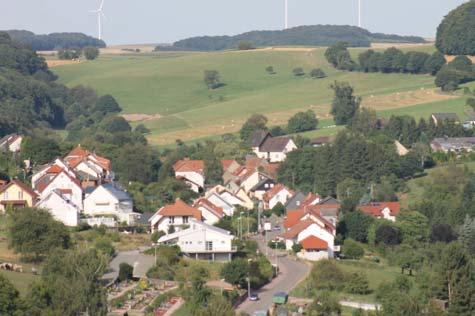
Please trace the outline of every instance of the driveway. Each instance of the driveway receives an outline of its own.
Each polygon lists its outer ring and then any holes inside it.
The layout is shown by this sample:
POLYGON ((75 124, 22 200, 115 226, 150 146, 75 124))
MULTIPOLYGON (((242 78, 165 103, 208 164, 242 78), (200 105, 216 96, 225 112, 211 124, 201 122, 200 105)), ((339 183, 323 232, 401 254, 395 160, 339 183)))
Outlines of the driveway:
POLYGON ((125 262, 134 267, 133 276, 139 278, 144 277, 149 269, 154 265, 155 261, 154 256, 145 255, 138 250, 133 250, 127 251, 118 252, 116 256, 113 258, 109 264, 109 268, 102 278, 108 282, 112 282, 116 280, 118 276, 119 272, 119 268, 120 264, 125 262))
POLYGON ((282 232, 269 232, 267 238, 260 236, 255 238, 258 243, 260 251, 265 254, 267 249, 267 256, 272 265, 277 263, 280 270, 279 275, 268 284, 259 290, 252 293, 258 293, 260 300, 255 302, 245 300, 238 308, 237 312, 244 311, 252 316, 255 311, 264 310, 268 310, 272 305, 272 298, 274 293, 282 291, 288 293, 306 277, 310 271, 310 266, 302 262, 292 259, 285 255, 281 256, 273 250, 268 248, 265 243, 265 239, 270 240, 282 232))

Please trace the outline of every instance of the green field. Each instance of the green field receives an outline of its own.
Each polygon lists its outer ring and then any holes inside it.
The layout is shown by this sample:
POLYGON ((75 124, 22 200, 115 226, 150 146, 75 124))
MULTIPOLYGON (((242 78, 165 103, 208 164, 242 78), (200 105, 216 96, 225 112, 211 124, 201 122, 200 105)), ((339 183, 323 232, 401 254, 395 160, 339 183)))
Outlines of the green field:
MULTIPOLYGON (((262 113, 268 116, 270 125, 284 124, 289 117, 298 111, 311 109, 315 111, 320 119, 331 121, 328 113, 332 95, 329 85, 336 80, 347 81, 355 88, 356 94, 363 97, 363 105, 383 111, 383 115, 389 115, 393 112, 410 114, 426 116, 436 107, 442 110, 455 106, 458 113, 464 111, 461 101, 456 101, 448 96, 434 92, 434 78, 426 75, 363 73, 338 71, 329 66, 324 57, 325 48, 277 48, 240 52, 234 51, 203 53, 162 53, 130 56, 104 55, 95 61, 59 66, 52 68, 62 82, 70 86, 81 84, 93 87, 102 94, 108 93, 116 97, 123 108, 125 114, 136 114, 155 115, 143 121, 153 132, 149 139, 155 145, 171 144, 178 138, 187 141, 237 131, 248 116, 254 113, 262 113), (208 90, 203 82, 203 70, 218 70, 226 86, 215 90, 208 90), (292 76, 292 69, 296 67, 303 67, 307 73, 314 68, 322 68, 329 77, 323 79, 314 79, 292 76), (271 64, 277 73, 270 76, 264 69, 271 64)), ((431 51, 432 46, 421 46, 413 49, 431 51)), ((353 49, 352 54, 356 55, 362 49, 353 49)))

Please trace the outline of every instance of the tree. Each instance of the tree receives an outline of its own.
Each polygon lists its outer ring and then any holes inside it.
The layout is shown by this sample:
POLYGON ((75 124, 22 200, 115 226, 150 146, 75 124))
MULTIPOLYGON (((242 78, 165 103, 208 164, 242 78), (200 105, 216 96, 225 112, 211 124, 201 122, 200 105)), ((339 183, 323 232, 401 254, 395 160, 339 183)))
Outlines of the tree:
POLYGON ((299 253, 303 248, 301 244, 299 243, 297 243, 292 246, 292 251, 295 253, 299 253))
POLYGON ((302 67, 297 67, 293 69, 292 72, 294 76, 301 76, 305 75, 305 73, 302 67))
POLYGON ((401 72, 406 68, 406 58, 401 50, 393 47, 384 51, 380 62, 378 66, 380 71, 384 73, 388 73, 401 72))
POLYGON ((359 211, 351 212, 344 215, 343 222, 346 230, 345 235, 350 238, 360 242, 367 242, 368 229, 374 220, 371 216, 365 214, 359 211))
POLYGON ((225 280, 227 282, 231 284, 240 286, 241 288, 245 288, 247 284, 246 278, 248 277, 249 269, 249 264, 246 260, 241 258, 237 258, 225 264, 222 268, 220 274, 225 280))
POLYGON ((461 243, 466 251, 471 254, 475 254, 475 218, 471 218, 467 215, 460 230, 460 234, 459 238, 461 243))
POLYGON ((475 98, 467 98, 466 102, 466 106, 468 106, 472 108, 472 110, 474 110, 475 112, 475 98))
POLYGON ((93 47, 89 46, 87 47, 85 47, 83 51, 84 55, 87 60, 94 60, 99 56, 100 52, 98 48, 97 47, 93 47))
POLYGON ((127 263, 123 262, 124 263, 120 263, 119 268, 119 273, 118 278, 119 282, 122 282, 127 281, 132 279, 133 275, 133 270, 134 270, 133 266, 132 266, 127 263))
POLYGON ((338 291, 343 289, 345 284, 345 274, 338 266, 334 261, 326 260, 321 260, 316 263, 313 267, 311 271, 310 278, 310 285, 314 288, 320 290, 338 291))
POLYGON ((11 316, 22 315, 20 312, 22 308, 22 302, 19 293, 7 278, 0 273, 0 315, 11 316))
POLYGON ((406 53, 405 59, 407 60, 406 64, 405 71, 410 73, 417 74, 424 73, 425 71, 425 65, 427 60, 429 59, 430 55, 423 52, 411 51, 406 53))
POLYGON ((114 113, 118 113, 122 111, 122 109, 114 97, 108 94, 107 95, 101 96, 97 101, 94 107, 94 110, 103 114, 114 113))
POLYGON ((290 118, 288 122, 287 129, 288 133, 297 133, 306 131, 315 130, 318 124, 318 120, 315 114, 312 110, 309 110, 305 112, 299 112, 290 118))
POLYGON ((351 239, 347 239, 344 241, 343 248, 343 254, 345 258, 350 259, 357 259, 357 260, 361 259, 364 255, 364 249, 358 243, 351 239))
POLYGON ((272 209, 272 213, 279 217, 284 215, 285 213, 285 206, 280 202, 278 202, 272 209))
POLYGON ((70 50, 59 49, 57 52, 57 55, 58 59, 63 60, 72 60, 77 59, 79 58, 81 54, 81 50, 80 49, 70 50))
POLYGON ((323 292, 316 298, 314 300, 309 306, 306 312, 306 315, 313 316, 340 316, 342 312, 342 308, 337 298, 329 293, 327 292, 323 292))
POLYGON ((377 115, 375 110, 363 107, 357 110, 354 116, 350 127, 353 132, 361 133, 363 135, 368 136, 371 132, 376 130, 378 127, 378 120, 377 115))
POLYGON ((166 235, 166 233, 165 232, 160 230, 161 231, 155 231, 151 236, 151 240, 153 243, 157 243, 157 242, 161 237, 166 235))
POLYGON ((391 246, 397 245, 401 243, 402 239, 401 233, 399 229, 389 224, 385 224, 381 225, 377 228, 376 233, 375 240, 376 244, 381 244, 381 243, 386 245, 391 246))
POLYGON ((349 212, 354 211, 359 204, 363 196, 366 192, 365 186, 361 182, 356 180, 352 178, 347 178, 338 184, 336 189, 338 198, 342 204, 342 210, 349 212))
POLYGON ((457 235, 453 230, 451 226, 447 224, 435 224, 431 226, 430 241, 433 242, 443 242, 448 243, 453 241, 457 239, 457 235))
POLYGON ((424 64, 425 71, 431 74, 432 75, 436 75, 442 67, 446 64, 446 60, 444 55, 438 51, 436 51, 427 59, 425 65, 424 64))
POLYGON ((404 240, 426 241, 429 235, 429 224, 428 220, 426 216, 416 211, 404 211, 398 214, 397 221, 397 225, 400 229, 402 233, 404 240))
POLYGON ((143 124, 140 124, 135 127, 134 131, 141 134, 150 134, 151 131, 143 124))
POLYGON ((223 174, 224 172, 222 164, 220 160, 218 159, 213 155, 211 155, 211 156, 204 160, 204 169, 205 183, 208 184, 212 185, 221 184, 223 180, 223 174))
POLYGON ((235 314, 232 304, 224 297, 221 295, 212 295, 206 307, 200 310, 194 315, 199 316, 234 316, 235 314))
POLYGON ((255 48, 253 44, 251 43, 253 42, 247 41, 240 41, 238 44, 238 50, 251 50, 255 48))
POLYGON ((37 261, 41 260, 52 251, 57 248, 65 249, 69 248, 71 239, 68 231, 64 224, 53 219, 49 212, 45 210, 33 208, 24 208, 19 211, 13 211, 8 215, 9 221, 8 225, 10 246, 25 258, 37 261))
POLYGON ((28 298, 28 305, 31 306, 31 315, 78 315, 83 314, 103 316, 107 315, 107 301, 106 292, 101 282, 101 278, 107 267, 107 259, 93 249, 80 249, 67 251, 61 250, 51 253, 43 269, 40 281, 34 284, 28 298))
POLYGON ((222 86, 223 84, 221 81, 220 76, 218 71, 214 70, 205 70, 204 73, 204 81, 208 89, 216 89, 222 86))
POLYGON ((325 72, 322 69, 318 68, 313 68, 310 73, 310 77, 316 79, 325 78, 326 76, 325 72))
POLYGON ((271 75, 276 73, 275 72, 275 71, 273 66, 267 66, 265 70, 266 70, 267 73, 271 75))
POLYGON ((243 125, 240 130, 240 139, 247 143, 250 143, 253 133, 258 130, 267 130, 266 123, 267 125, 268 119, 264 115, 258 114, 253 114, 243 125))
POLYGON ((355 272, 357 273, 352 273, 348 278, 347 282, 345 286, 345 291, 351 294, 365 295, 371 292, 369 285, 369 282, 367 276, 363 273, 359 273, 355 272))
POLYGON ((110 240, 106 237, 101 237, 97 239, 94 246, 99 252, 109 257, 113 257, 115 253, 115 250, 110 240))
POLYGON ((339 42, 334 45, 330 46, 325 52, 325 56, 328 62, 338 69, 351 71, 355 69, 356 66, 354 62, 351 58, 351 56, 347 48, 349 43, 343 42, 339 42))
POLYGON ((475 55, 475 34, 473 31, 475 28, 474 10, 475 4, 472 0, 463 4, 448 14, 442 21, 437 30, 436 46, 438 50, 444 54, 453 55, 475 55))
POLYGON ((58 143, 56 140, 44 137, 38 136, 28 136, 23 139, 21 146, 21 152, 23 159, 31 159, 35 163, 39 165, 44 164, 51 161, 57 157, 61 156, 61 151, 58 143))
POLYGON ((354 89, 346 82, 336 82, 329 87, 334 91, 335 95, 332 104, 331 113, 334 117, 335 123, 338 125, 342 125, 351 123, 354 116, 359 107, 361 102, 361 98, 353 96, 354 89))
POLYGON ((130 125, 123 117, 119 116, 109 116, 104 119, 101 123, 101 124, 103 128, 106 132, 114 134, 115 133, 125 132, 129 132, 131 131, 131 127, 130 125))
POLYGON ((447 67, 443 68, 437 73, 435 81, 436 86, 441 88, 444 91, 449 91, 447 92, 455 91, 460 83, 460 77, 456 71, 447 67))
POLYGON ((158 158, 158 153, 150 147, 142 144, 126 144, 118 150, 119 151, 114 163, 114 168, 117 176, 122 183, 128 183, 131 181, 138 181, 146 184, 157 180, 159 171, 161 164, 160 160, 158 158))

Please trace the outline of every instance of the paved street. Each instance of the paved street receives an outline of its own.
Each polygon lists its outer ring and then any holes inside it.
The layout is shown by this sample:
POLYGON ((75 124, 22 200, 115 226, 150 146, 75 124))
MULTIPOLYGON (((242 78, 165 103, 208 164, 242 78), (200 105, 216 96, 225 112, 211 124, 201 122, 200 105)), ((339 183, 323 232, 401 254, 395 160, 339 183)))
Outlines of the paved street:
POLYGON ((109 269, 103 277, 105 279, 109 281, 109 282, 114 280, 118 277, 119 269, 119 265, 124 262, 129 264, 134 267, 134 276, 139 278, 145 276, 146 272, 152 267, 155 261, 153 256, 146 255, 142 253, 138 250, 134 250, 130 251, 126 251, 118 252, 116 256, 112 260, 109 265, 109 269))
MULTIPOLYGON (((308 275, 310 268, 307 264, 291 259, 286 256, 277 256, 277 261, 280 271, 278 277, 255 293, 258 293, 260 300, 256 302, 253 302, 246 300, 239 306, 238 311, 244 311, 252 316, 255 311, 269 309, 272 305, 272 298, 275 292, 283 291, 288 293, 301 281, 308 275)), ((256 239, 258 242, 260 251, 265 253, 267 246, 265 243, 264 237, 260 236, 256 239)), ((268 258, 272 264, 276 263, 275 251, 267 248, 268 254, 268 258)), ((267 240, 270 240, 282 232, 273 231, 268 234, 267 240)))

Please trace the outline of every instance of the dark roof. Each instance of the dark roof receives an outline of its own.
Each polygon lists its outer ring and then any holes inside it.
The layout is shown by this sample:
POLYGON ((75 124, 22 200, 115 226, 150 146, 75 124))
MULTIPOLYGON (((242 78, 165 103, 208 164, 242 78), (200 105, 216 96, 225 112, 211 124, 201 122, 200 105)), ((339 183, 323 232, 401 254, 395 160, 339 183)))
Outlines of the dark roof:
POLYGON ((322 136, 324 137, 320 137, 312 139, 311 142, 312 145, 319 145, 326 144, 330 142, 330 137, 326 136, 322 136))
POLYGON ((147 225, 149 225, 148 220, 156 213, 152 212, 146 212, 141 215, 139 221, 138 219, 138 224, 147 225))
POLYGON ((102 187, 106 189, 108 191, 116 198, 120 201, 126 201, 131 200, 131 198, 128 193, 123 190, 115 185, 114 184, 106 183, 108 184, 103 184, 102 187))
POLYGON ((251 142, 252 146, 253 147, 257 147, 261 146, 261 145, 266 138, 266 137, 271 136, 269 132, 267 131, 261 130, 257 130, 253 133, 252 138, 251 142))
POLYGON ((330 196, 325 198, 318 204, 321 205, 338 205, 341 203, 338 200, 330 196))
POLYGON ((459 122, 460 120, 457 114, 455 113, 433 113, 432 115, 439 121, 443 121, 447 120, 452 121, 459 122))
POLYGON ((301 202, 305 199, 306 195, 303 192, 299 191, 298 191, 289 199, 285 205, 285 208, 288 210, 294 210, 299 208, 300 204, 299 202, 301 202))
POLYGON ((268 137, 261 146, 259 150, 262 152, 282 152, 285 148, 290 140, 290 138, 288 137, 268 137))
MULTIPOLYGON (((250 191, 253 192, 257 190, 262 187, 265 183, 277 183, 272 178, 268 178, 268 177, 263 174, 261 175, 265 176, 265 177, 254 186, 252 187, 250 191)), ((272 188, 268 188, 269 190, 272 188)))

